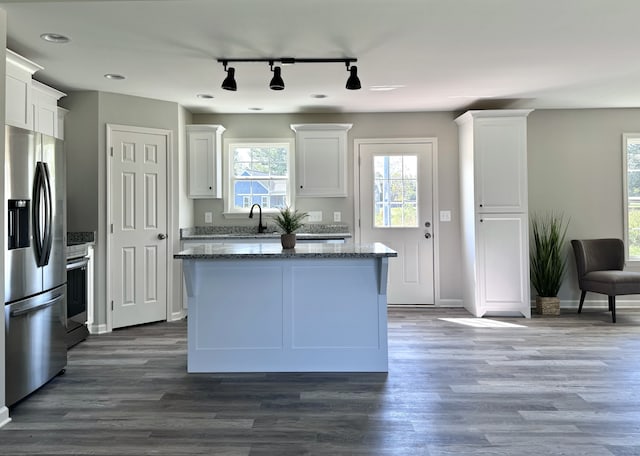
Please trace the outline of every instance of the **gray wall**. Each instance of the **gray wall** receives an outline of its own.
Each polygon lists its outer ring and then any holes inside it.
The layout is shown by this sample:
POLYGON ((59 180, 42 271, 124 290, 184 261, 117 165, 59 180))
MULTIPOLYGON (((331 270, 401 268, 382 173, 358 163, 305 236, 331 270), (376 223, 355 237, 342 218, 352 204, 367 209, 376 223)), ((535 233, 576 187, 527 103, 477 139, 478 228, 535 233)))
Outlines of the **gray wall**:
MULTIPOLYGON (((222 138, 272 138, 295 137, 290 125, 296 123, 352 123, 353 127, 348 133, 349 180, 348 187, 350 196, 343 198, 296 198, 296 207, 304 211, 323 210, 324 223, 331 223, 333 211, 341 211, 343 221, 353 229, 354 213, 353 188, 354 139, 388 138, 436 137, 438 142, 438 205, 440 210, 452 210, 452 222, 439 224, 440 274, 440 297, 443 302, 461 300, 460 275, 459 218, 457 128, 454 122, 455 113, 351 113, 347 114, 310 114, 270 115, 260 114, 214 115, 194 114, 193 122, 199 124, 222 124, 226 129, 222 138)), ((204 225, 204 212, 212 211, 214 225, 255 224, 252 220, 224 219, 222 200, 195 200, 195 225, 204 225)))
MULTIPOLYGON (((551 210, 563 213, 570 219, 567 236, 568 240, 578 238, 617 237, 623 238, 622 133, 640 133, 640 109, 592 109, 588 110, 551 110, 535 111, 530 114, 528 124, 528 151, 529 207, 532 214, 551 210)), ((574 301, 579 300, 574 258, 567 241, 568 273, 559 294, 565 305, 576 305, 574 301)), ((601 295, 587 294, 587 300, 604 301, 601 295)), ((627 269, 640 270, 637 265, 629 264, 627 269)))
MULTIPOLYGON (((69 214, 68 231, 96 231, 94 300, 95 304, 94 325, 103 330, 107 320, 106 285, 106 242, 107 232, 106 181, 107 175, 106 124, 114 124, 163 129, 173 131, 173 155, 169 157, 173 173, 167 178, 173 188, 170 211, 175 215, 169 231, 169 253, 179 249, 179 224, 192 225, 188 210, 181 212, 177 206, 187 198, 179 196, 180 189, 186 186, 180 176, 179 158, 184 155, 184 135, 182 126, 189 115, 176 103, 102 92, 76 92, 66 97, 61 104, 70 111, 65 128, 68 169, 69 214), (187 218, 180 222, 180 217, 187 218)), ((173 305, 172 314, 168 318, 178 318, 182 316, 180 286, 174 286, 178 278, 171 262, 169 273, 173 279, 169 283, 169 298, 173 305)))

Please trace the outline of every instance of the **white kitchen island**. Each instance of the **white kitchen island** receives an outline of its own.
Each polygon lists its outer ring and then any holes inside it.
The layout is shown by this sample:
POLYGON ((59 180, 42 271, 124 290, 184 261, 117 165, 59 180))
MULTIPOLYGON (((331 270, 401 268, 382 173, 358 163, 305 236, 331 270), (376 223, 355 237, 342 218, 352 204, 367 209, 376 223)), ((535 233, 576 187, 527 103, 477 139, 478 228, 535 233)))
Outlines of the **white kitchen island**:
POLYGON ((283 250, 279 244, 259 243, 241 244, 213 244, 201 245, 176 253, 173 258, 182 260, 188 299, 188 372, 386 372, 388 368, 387 341, 387 275, 389 258, 398 254, 382 244, 298 244, 295 249, 283 250))

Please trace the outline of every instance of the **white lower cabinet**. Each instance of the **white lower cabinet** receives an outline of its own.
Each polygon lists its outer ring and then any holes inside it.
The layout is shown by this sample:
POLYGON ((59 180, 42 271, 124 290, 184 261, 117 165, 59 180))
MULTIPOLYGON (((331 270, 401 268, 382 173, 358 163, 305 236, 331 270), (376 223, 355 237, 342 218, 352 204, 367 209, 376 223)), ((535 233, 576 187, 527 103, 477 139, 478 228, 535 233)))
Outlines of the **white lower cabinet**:
POLYGON ((508 214, 477 214, 476 260, 477 258, 476 281, 477 316, 481 316, 487 312, 521 314, 526 317, 530 317, 530 311, 528 237, 528 218, 526 214, 508 214))

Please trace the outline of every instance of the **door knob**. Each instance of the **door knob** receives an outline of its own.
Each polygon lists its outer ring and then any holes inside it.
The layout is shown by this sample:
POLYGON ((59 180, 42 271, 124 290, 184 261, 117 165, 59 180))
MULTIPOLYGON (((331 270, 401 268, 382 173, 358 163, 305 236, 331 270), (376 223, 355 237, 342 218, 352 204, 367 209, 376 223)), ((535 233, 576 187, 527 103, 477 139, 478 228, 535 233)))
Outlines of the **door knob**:
POLYGON ((166 239, 167 236, 165 234, 160 233, 160 235, 159 233, 157 237, 159 240, 163 240, 166 239))
POLYGON ((425 235, 424 235, 426 239, 430 239, 431 238, 431 234, 429 233, 425 233, 425 235))

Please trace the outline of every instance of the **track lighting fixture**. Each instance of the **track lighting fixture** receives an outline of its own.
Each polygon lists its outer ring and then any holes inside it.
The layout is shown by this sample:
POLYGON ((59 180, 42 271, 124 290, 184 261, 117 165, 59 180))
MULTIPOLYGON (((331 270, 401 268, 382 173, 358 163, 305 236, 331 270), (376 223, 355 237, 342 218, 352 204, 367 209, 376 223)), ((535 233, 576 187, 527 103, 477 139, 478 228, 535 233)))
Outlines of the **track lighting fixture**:
POLYGON ((268 63, 273 76, 269 84, 270 89, 275 90, 283 90, 285 85, 281 75, 281 66, 274 66, 275 62, 284 65, 291 65, 297 63, 345 63, 349 76, 346 85, 346 90, 356 90, 361 89, 361 83, 357 74, 357 67, 350 64, 357 62, 357 58, 301 58, 283 57, 281 58, 247 58, 231 59, 221 58, 216 60, 222 64, 227 75, 222 84, 222 88, 226 90, 237 91, 237 85, 235 79, 235 70, 232 66, 227 69, 227 65, 231 62, 264 62, 268 63))
POLYGON ((227 70, 227 63, 223 61, 224 70, 228 73, 222 84, 222 89, 232 91, 237 91, 237 84, 234 77, 235 75, 235 68, 231 67, 227 70))
POLYGON ((269 87, 273 90, 284 90, 285 86, 284 82, 281 76, 281 67, 276 66, 274 69, 273 65, 273 61, 269 62, 271 70, 274 74, 273 78, 271 79, 269 87))
POLYGON ((356 90, 361 89, 361 83, 357 75, 357 66, 351 66, 351 68, 347 62, 347 71, 351 72, 346 84, 346 90, 356 90))

